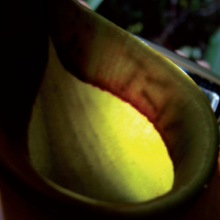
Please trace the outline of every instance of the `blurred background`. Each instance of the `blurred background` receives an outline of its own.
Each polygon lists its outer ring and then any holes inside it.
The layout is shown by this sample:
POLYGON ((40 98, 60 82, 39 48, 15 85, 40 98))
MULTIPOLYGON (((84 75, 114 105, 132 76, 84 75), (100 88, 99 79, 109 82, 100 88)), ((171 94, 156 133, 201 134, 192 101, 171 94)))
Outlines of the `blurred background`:
POLYGON ((198 63, 201 61, 206 61, 214 73, 220 75, 220 0, 86 0, 92 9, 117 25, 130 32, 165 47, 182 55, 198 63))

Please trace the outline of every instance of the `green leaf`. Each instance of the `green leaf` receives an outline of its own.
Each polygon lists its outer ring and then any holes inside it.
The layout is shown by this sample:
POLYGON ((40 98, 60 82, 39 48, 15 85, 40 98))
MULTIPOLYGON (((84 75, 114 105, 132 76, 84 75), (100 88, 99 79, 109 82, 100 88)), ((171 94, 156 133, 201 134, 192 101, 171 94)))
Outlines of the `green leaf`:
POLYGON ((89 5, 91 8, 91 9, 95 11, 103 1, 104 0, 86 0, 86 1, 89 5))
POLYGON ((206 59, 210 64, 212 68, 213 71, 219 75, 220 75, 220 28, 218 28, 216 32, 210 37, 207 50, 206 53, 206 59))

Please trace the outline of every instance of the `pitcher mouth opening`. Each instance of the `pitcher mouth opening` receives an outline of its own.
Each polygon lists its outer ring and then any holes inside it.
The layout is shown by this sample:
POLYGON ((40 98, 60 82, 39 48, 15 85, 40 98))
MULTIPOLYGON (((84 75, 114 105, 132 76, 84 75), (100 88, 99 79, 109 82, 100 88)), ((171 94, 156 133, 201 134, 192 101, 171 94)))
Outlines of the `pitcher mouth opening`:
MULTIPOLYGON (((204 187, 207 183, 215 164, 217 152, 216 148, 217 144, 216 121, 210 107, 209 103, 202 95, 193 82, 189 80, 185 74, 174 75, 170 74, 166 79, 171 86, 167 87, 165 99, 155 100, 160 109, 157 114, 152 114, 151 120, 163 139, 167 147, 174 165, 175 178, 173 187, 168 193, 155 199, 145 202, 125 204, 102 202, 102 200, 94 200, 76 193, 73 193, 47 180, 47 184, 52 185, 60 196, 73 201, 82 205, 88 206, 92 209, 97 210, 101 207, 105 212, 113 212, 111 213, 126 212, 136 214, 139 212, 145 215, 155 213, 159 210, 164 210, 160 212, 165 212, 188 201, 204 187), (133 207, 129 211, 123 207, 133 207), (210 139, 211 135, 214 138, 210 139), (171 103, 169 106, 167 103, 171 103)), ((61 78, 57 75, 59 71, 64 71, 62 65, 56 67, 57 73, 54 68, 51 69, 57 81, 56 86, 52 84, 53 80, 48 80, 45 89, 43 93, 45 97, 49 94, 48 88, 51 88, 51 97, 45 99, 44 105, 48 105, 50 100, 56 100, 56 94, 62 94, 60 101, 64 102, 67 97, 72 97, 72 95, 63 95, 63 92, 76 87, 71 86, 67 86, 73 79, 69 73, 64 73, 61 78), (58 84, 67 77, 65 83, 61 83, 61 90, 58 89, 58 84)), ((144 109, 140 100, 144 98, 139 91, 134 89, 132 96, 136 96, 140 99, 134 99, 138 105, 144 109)), ((51 120, 51 124, 50 129, 54 129, 53 123, 57 123, 60 119, 67 114, 58 114, 58 120, 51 120)), ((56 108, 59 109, 61 105, 56 105, 57 102, 54 102, 56 107, 49 111, 45 111, 48 117, 55 112, 56 108)), ((69 121, 76 120, 69 118, 62 124, 64 129, 69 121)), ((68 137, 58 140, 59 141, 68 140, 68 137)), ((156 83, 160 92, 160 84, 156 83)), ((53 137, 59 137, 58 134, 53 137)), ((148 94, 154 95, 153 92, 148 94)), ((37 146, 45 146, 39 144, 37 146)), ((89 126, 84 126, 85 129, 89 126)), ((81 114, 74 114, 79 116, 81 114)), ((171 62, 167 62, 171 65, 171 62)), ((77 93, 73 92, 73 95, 77 93)), ((40 138, 35 140, 41 140, 40 138)), ((69 154, 64 155, 69 156, 69 154)))

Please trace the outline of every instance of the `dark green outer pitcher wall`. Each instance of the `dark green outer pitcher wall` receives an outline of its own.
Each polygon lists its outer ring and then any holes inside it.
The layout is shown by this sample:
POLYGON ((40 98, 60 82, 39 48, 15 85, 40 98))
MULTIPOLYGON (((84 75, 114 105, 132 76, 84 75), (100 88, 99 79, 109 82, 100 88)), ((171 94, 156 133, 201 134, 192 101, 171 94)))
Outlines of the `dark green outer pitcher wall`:
MULTIPOLYGON (((110 216, 121 219, 153 218, 161 214, 169 220, 169 214, 178 207, 184 207, 195 195, 201 191, 211 176, 217 160, 218 146, 218 133, 216 121, 208 102, 193 82, 166 60, 158 54, 153 52, 150 48, 146 48, 141 42, 94 13, 71 1, 55 1, 53 5, 49 5, 53 24, 50 28, 51 35, 59 56, 65 68, 82 79, 114 93, 132 104, 150 119, 161 134, 168 148, 175 167, 175 177, 174 188, 169 194, 148 202, 139 204, 113 204, 100 202, 81 197, 53 183, 41 176, 31 167, 27 152, 27 128, 32 106, 43 74, 47 57, 48 39, 47 22, 45 22, 47 8, 39 3, 37 8, 34 2, 23 1, 18 4, 12 2, 4 4, 6 21, 2 19, 4 32, 1 42, 1 113, 0 117, 1 127, 0 147, 1 173, 0 187, 2 192, 3 210, 7 219, 75 219, 81 219, 87 215, 102 219, 110 216), (139 89, 135 90, 135 86, 127 82, 133 76, 128 73, 124 75, 117 70, 111 73, 111 81, 105 80, 110 77, 101 75, 101 71, 94 75, 87 70, 80 59, 74 59, 72 63, 71 50, 68 52, 68 43, 64 46, 59 34, 59 25, 66 21, 80 12, 82 21, 86 19, 93 21, 94 27, 94 36, 97 35, 97 39, 85 49, 86 61, 89 63, 97 52, 93 49, 101 39, 98 49, 103 54, 103 46, 110 44, 112 48, 105 47, 105 55, 112 54, 114 50, 123 44, 125 53, 123 64, 129 61, 134 63, 139 71, 136 83, 140 83, 139 89), (156 114, 148 109, 146 94, 150 94, 152 99, 156 100, 148 90, 150 82, 157 91, 161 91, 160 85, 166 85, 167 97, 159 103, 155 103, 159 109, 156 114), (155 69, 157 65, 165 66, 168 71, 160 72, 156 75, 150 75, 151 81, 141 81, 141 77, 152 65, 147 64, 148 59, 155 69), (60 19, 56 12, 60 6, 64 12, 72 10, 72 16, 68 14, 60 19), (120 89, 125 85, 130 85, 124 90, 120 89), (22 28, 14 30, 14 26, 19 27, 20 24, 22 28), (23 4, 23 11, 18 10, 23 4), (40 13, 43 9, 45 16, 40 13), (11 7, 12 3, 18 7, 11 7), (150 57, 152 52, 155 58, 150 57), (117 36, 123 33, 123 37, 117 36), (105 30, 105 32, 95 30, 105 30)), ((102 57, 100 69, 107 67, 102 57)), ((88 39, 83 35, 84 42, 88 44, 88 39)), ((69 25, 64 26, 68 31, 69 25)), ((78 25, 79 30, 83 30, 78 25)))

